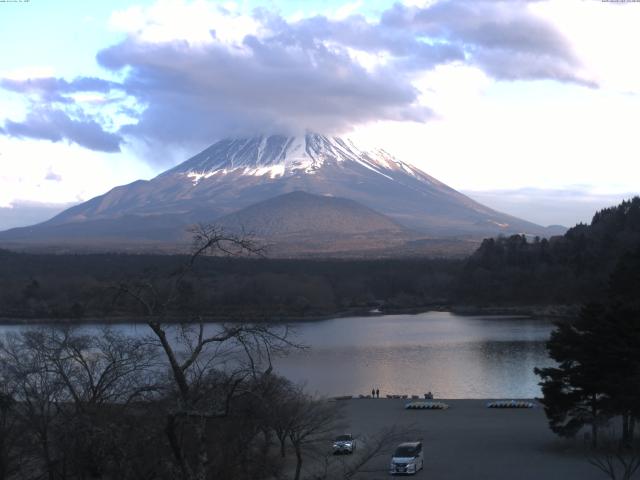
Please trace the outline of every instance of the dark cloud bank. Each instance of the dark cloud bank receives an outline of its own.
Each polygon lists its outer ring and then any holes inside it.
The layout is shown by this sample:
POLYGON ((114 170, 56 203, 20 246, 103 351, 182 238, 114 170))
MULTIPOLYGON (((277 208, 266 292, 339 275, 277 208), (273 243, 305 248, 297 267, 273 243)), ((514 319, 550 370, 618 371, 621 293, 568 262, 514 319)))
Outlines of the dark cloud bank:
POLYGON ((10 136, 49 140, 55 142, 65 139, 71 142, 92 150, 108 152, 119 152, 122 139, 118 134, 105 131, 99 123, 81 113, 79 119, 73 119, 60 108, 38 107, 33 109, 22 122, 16 122, 6 119, 4 128, 5 134, 10 136))
POLYGON ((435 113, 418 103, 419 93, 411 83, 416 73, 455 61, 478 67, 499 81, 548 79, 590 85, 579 76, 580 65, 565 38, 548 23, 530 13, 524 1, 455 0, 439 2, 424 8, 396 5, 384 12, 378 22, 373 23, 358 14, 339 21, 319 16, 291 22, 264 10, 256 10, 253 15, 271 34, 261 37, 247 35, 239 48, 218 42, 212 30, 212 43, 202 46, 191 46, 185 42, 148 44, 131 37, 98 53, 97 60, 101 66, 114 72, 126 72, 121 82, 111 82, 98 78, 80 77, 70 81, 54 78, 19 81, 5 79, 0 81, 0 87, 23 94, 34 100, 31 111, 21 122, 6 118, 0 134, 57 141, 63 139, 97 151, 118 152, 126 138, 152 145, 204 145, 226 135, 298 131, 310 129, 326 132, 341 132, 354 125, 376 120, 428 121, 435 113), (144 107, 134 123, 109 131, 68 95, 78 92, 116 93, 122 97, 133 98, 144 107), (386 57, 385 64, 367 70, 350 54, 353 50, 386 57))

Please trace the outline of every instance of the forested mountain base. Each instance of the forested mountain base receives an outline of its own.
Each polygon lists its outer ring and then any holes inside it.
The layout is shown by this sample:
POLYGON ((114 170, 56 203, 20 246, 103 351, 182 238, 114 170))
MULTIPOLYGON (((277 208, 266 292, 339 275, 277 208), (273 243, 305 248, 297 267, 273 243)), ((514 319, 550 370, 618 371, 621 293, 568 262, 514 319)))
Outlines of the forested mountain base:
MULTIPOLYGON (((196 315, 212 319, 267 321, 311 319, 329 315, 367 312, 373 308, 391 312, 405 309, 465 307, 512 308, 520 306, 577 305, 589 300, 597 300, 604 294, 611 271, 623 255, 640 247, 640 197, 596 213, 591 225, 579 224, 561 237, 531 240, 519 235, 486 240, 468 260, 416 258, 364 260, 301 260, 206 257, 180 285, 179 298, 172 313, 179 321, 196 315)), ((88 255, 38 255, 0 251, 0 317, 6 319, 64 319, 94 321, 103 318, 129 320, 140 313, 137 306, 117 296, 119 283, 133 281, 151 281, 161 287, 188 257, 173 255, 92 254, 88 255)))

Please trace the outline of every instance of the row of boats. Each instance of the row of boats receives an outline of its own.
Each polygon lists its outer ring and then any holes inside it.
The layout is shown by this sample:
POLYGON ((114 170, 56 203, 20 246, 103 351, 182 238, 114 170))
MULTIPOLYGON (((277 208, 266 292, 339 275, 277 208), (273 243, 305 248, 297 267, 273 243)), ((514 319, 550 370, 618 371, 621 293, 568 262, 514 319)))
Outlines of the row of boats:
MULTIPOLYGON (((511 400, 503 400, 499 401, 492 401, 487 403, 487 408, 533 408, 537 405, 532 401, 511 400)), ((448 409, 449 405, 443 402, 431 401, 413 401, 405 404, 405 409, 434 409, 439 410, 448 409)))

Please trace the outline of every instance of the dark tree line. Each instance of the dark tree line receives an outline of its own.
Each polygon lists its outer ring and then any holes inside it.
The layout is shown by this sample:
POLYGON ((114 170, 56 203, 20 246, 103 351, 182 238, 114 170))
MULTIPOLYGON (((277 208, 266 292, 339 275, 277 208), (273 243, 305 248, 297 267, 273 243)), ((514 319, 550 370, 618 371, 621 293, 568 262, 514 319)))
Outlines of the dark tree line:
MULTIPOLYGON (((388 308, 414 308, 446 302, 453 283, 460 271, 461 261, 437 259, 333 260, 290 260, 259 258, 231 258, 207 257, 201 259, 188 279, 181 283, 170 314, 184 318, 197 313, 227 319, 245 319, 262 320, 312 317, 351 311, 362 312, 382 305, 388 308)), ((110 286, 134 280, 143 272, 160 286, 167 285, 168 277, 188 257, 171 255, 128 255, 112 254, 68 255, 37 255, 0 251, 0 317, 22 319, 42 318, 65 319, 81 322, 105 316, 124 319, 141 314, 143 308, 133 298, 121 297, 114 303, 113 296, 105 293, 110 286)))
POLYGON ((640 197, 636 197, 617 206, 601 210, 595 214, 590 225, 580 224, 568 230, 565 235, 546 239, 528 239, 521 235, 484 240, 480 247, 466 262, 461 279, 457 284, 455 297, 462 303, 531 304, 580 304, 592 299, 605 300, 609 276, 622 256, 640 246, 640 197))

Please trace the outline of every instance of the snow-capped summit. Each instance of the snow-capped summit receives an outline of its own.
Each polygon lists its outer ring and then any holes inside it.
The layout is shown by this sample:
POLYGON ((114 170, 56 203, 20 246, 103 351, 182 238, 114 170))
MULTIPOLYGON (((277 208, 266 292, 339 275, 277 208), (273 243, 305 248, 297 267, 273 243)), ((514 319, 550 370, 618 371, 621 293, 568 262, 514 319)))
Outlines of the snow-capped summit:
POLYGON ((471 237, 476 239, 497 234, 524 233, 543 235, 547 233, 543 227, 493 210, 456 191, 412 165, 397 159, 382 149, 372 151, 360 148, 349 140, 312 133, 297 137, 278 135, 223 139, 186 161, 148 181, 138 181, 119 187, 67 210, 43 224, 0 233, 0 242, 9 239, 26 241, 30 238, 46 239, 53 235, 61 239, 92 238, 135 241, 139 239, 160 242, 185 238, 185 228, 196 222, 211 223, 256 204, 262 205, 246 211, 238 218, 251 218, 254 225, 262 225, 255 217, 264 211, 271 225, 263 230, 274 232, 286 224, 290 230, 301 223, 284 221, 283 215, 302 215, 308 223, 326 224, 326 219, 318 216, 330 211, 337 224, 348 225, 347 215, 338 218, 339 205, 348 205, 352 216, 369 209, 367 226, 381 225, 374 213, 387 217, 389 222, 422 237, 471 237), (309 197, 286 197, 276 202, 263 202, 296 191, 308 193, 309 197), (343 199, 338 202, 323 202, 321 196, 343 199), (343 201, 357 202, 362 207, 359 211, 351 204, 343 201))
POLYGON ((397 159, 382 149, 368 151, 358 148, 351 140, 338 137, 329 137, 314 133, 308 133, 304 136, 292 137, 277 135, 248 138, 223 140, 213 145, 191 159, 168 171, 165 175, 182 174, 191 179, 194 185, 213 176, 233 173, 252 176, 267 176, 272 179, 300 174, 312 175, 325 166, 343 166, 352 161, 391 180, 394 172, 406 173, 431 183, 435 180, 414 167, 397 159))

